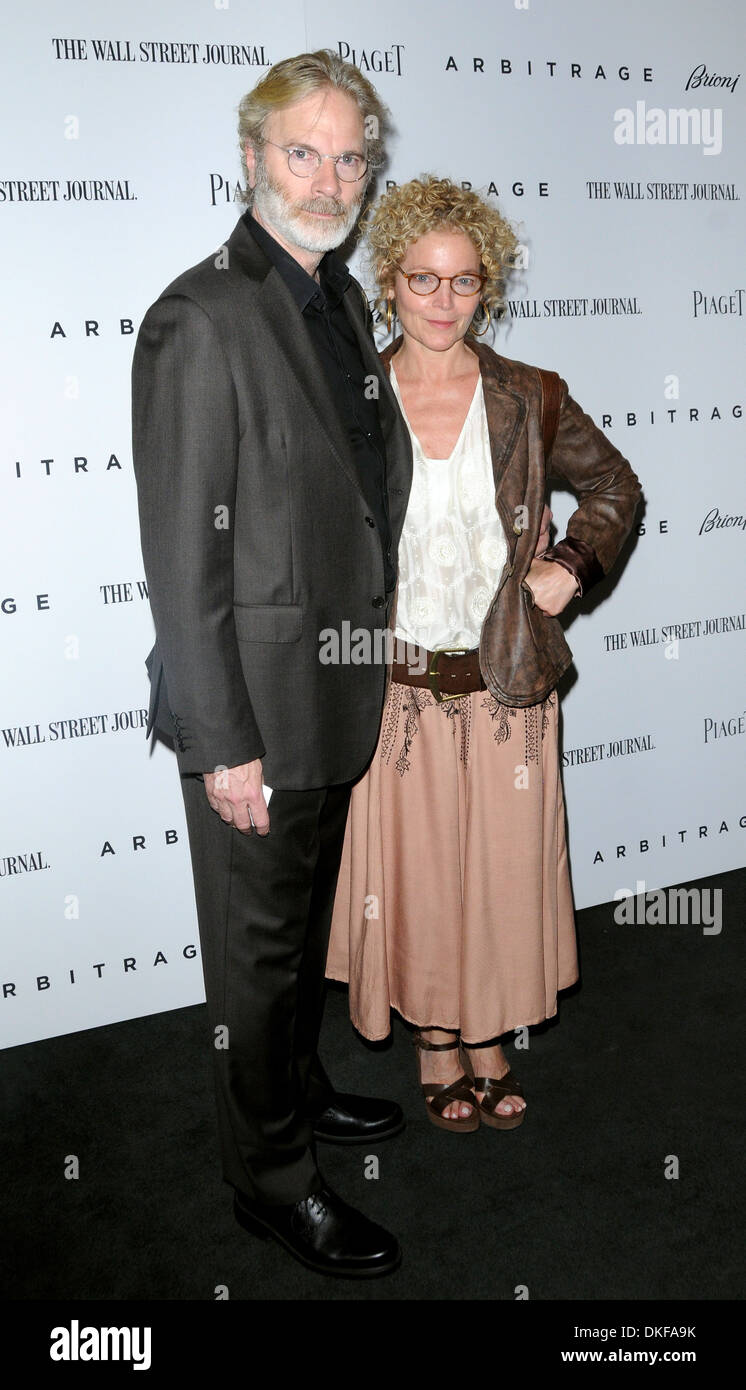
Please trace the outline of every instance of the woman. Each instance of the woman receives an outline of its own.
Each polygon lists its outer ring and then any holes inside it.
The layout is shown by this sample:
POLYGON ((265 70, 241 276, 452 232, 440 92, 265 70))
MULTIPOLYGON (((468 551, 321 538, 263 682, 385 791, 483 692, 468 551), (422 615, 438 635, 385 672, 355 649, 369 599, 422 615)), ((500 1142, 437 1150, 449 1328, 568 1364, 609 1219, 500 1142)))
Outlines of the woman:
POLYGON ((400 548, 396 612, 392 623, 397 643, 378 744, 366 774, 353 790, 331 932, 327 976, 349 982, 351 1021, 370 1040, 389 1034, 391 1006, 415 1026, 422 1088, 431 1122, 446 1129, 470 1133, 482 1122, 507 1130, 523 1122, 526 1101, 497 1040, 503 1034, 555 1015, 558 992, 578 980, 578 967, 558 752, 557 683, 572 658, 556 615, 609 571, 632 525, 641 489, 629 465, 569 395, 564 380, 502 357, 477 341, 501 301, 504 274, 518 242, 505 220, 473 192, 429 175, 387 192, 368 218, 368 234, 382 306, 389 322, 395 307, 403 332, 381 356, 411 435, 415 469, 400 548), (551 471, 567 482, 579 499, 565 539, 535 559, 546 486, 553 381, 555 401, 551 471))

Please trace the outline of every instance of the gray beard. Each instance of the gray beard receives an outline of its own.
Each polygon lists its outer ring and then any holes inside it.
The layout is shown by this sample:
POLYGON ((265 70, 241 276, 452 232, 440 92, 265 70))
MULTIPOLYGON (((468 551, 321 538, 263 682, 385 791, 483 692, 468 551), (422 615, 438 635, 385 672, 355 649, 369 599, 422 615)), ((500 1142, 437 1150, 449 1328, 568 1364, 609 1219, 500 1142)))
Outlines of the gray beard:
POLYGON ((257 169, 257 180, 254 191, 253 209, 259 212, 263 220, 277 231, 288 243, 309 252, 324 252, 334 249, 343 243, 352 231, 360 214, 364 193, 346 209, 334 199, 320 198, 309 198, 310 210, 321 212, 343 213, 334 224, 328 225, 321 224, 316 228, 306 224, 282 191, 272 182, 259 162, 257 169))

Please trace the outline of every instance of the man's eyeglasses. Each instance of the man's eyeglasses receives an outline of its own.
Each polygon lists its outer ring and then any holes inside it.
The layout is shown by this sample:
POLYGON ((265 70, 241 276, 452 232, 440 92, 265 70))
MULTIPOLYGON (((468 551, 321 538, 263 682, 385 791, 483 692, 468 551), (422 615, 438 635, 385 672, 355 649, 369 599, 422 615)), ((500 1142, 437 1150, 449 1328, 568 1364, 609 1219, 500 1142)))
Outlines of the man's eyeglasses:
POLYGON ((479 293, 489 278, 486 274, 463 273, 450 277, 441 277, 434 273, 422 271, 406 272, 399 266, 395 266, 406 280, 411 291, 419 296, 427 296, 437 291, 443 281, 449 282, 454 293, 465 297, 469 297, 479 293))
POLYGON ((284 151, 288 157, 288 167, 293 174, 301 178, 311 177, 321 166, 323 160, 330 159, 334 162, 338 177, 344 182, 355 182, 360 180, 367 171, 369 160, 364 156, 354 152, 346 152, 337 156, 322 155, 312 147, 299 146, 283 146, 266 139, 264 143, 272 145, 284 151))

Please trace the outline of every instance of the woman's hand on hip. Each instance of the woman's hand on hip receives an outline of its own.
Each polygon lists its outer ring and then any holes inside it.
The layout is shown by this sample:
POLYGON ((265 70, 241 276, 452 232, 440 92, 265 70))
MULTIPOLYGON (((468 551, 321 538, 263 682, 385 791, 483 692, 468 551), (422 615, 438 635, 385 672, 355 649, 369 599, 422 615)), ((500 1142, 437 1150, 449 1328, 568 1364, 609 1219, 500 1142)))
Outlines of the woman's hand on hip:
POLYGON ((549 616, 556 616, 562 612, 577 592, 578 586, 575 577, 561 565, 550 561, 534 559, 526 576, 522 582, 531 591, 536 606, 549 616))

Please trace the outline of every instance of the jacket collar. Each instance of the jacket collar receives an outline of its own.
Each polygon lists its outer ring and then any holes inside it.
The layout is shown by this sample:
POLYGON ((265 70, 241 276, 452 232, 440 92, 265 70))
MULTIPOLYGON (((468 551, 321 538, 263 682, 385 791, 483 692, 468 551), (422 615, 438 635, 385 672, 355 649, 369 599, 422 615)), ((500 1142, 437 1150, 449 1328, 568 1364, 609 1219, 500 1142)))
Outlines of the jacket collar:
POLYGON ((250 234, 264 252, 270 262, 280 272, 302 313, 313 299, 325 300, 330 309, 337 304, 348 287, 351 277, 348 269, 343 260, 332 251, 325 253, 319 264, 319 279, 318 283, 303 267, 254 217, 249 210, 243 216, 242 220, 250 234))
MULTIPOLYGON (((494 480, 497 494, 502 486, 508 464, 527 415, 528 404, 524 395, 511 386, 508 363, 484 344, 465 339, 465 344, 478 358, 488 424, 494 480)), ((388 378, 392 358, 402 345, 404 338, 400 335, 381 353, 381 362, 388 378)))

